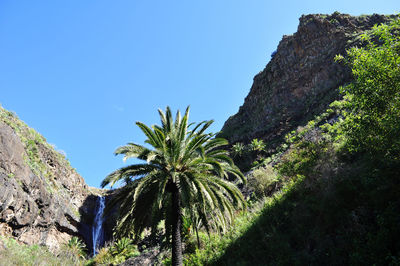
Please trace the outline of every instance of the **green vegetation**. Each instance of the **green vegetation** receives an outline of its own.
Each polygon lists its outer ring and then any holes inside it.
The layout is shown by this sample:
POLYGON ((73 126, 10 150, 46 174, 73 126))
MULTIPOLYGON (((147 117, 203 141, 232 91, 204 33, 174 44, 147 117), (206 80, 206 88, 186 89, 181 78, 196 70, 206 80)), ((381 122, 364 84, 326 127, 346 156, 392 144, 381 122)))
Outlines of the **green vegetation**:
POLYGON ((337 60, 344 60, 352 69, 356 81, 342 89, 343 93, 348 96, 348 106, 349 112, 344 123, 344 128, 349 139, 347 144, 350 151, 359 152, 366 152, 372 154, 381 154, 383 160, 399 160, 400 152, 400 125, 399 121, 400 113, 400 22, 399 18, 388 25, 375 26, 370 34, 366 34, 362 35, 362 39, 365 43, 365 48, 353 48, 348 51, 348 55, 346 59, 338 55, 337 60))
POLYGON ((14 239, 0 236, 0 265, 15 265, 21 266, 40 265, 88 265, 117 265, 132 257, 138 256, 139 254, 137 246, 133 244, 131 240, 127 238, 123 238, 110 244, 106 247, 102 248, 94 258, 88 260, 87 250, 84 243, 78 237, 73 237, 56 252, 50 252, 47 247, 38 245, 27 245, 19 243, 14 239), (6 264, 2 263, 7 262, 6 264))
POLYGON ((400 193, 399 178, 400 160, 399 156, 400 130, 400 58, 400 24, 397 20, 388 25, 375 26, 368 34, 362 36, 366 46, 349 50, 346 59, 339 57, 352 67, 355 81, 341 90, 345 99, 332 103, 327 111, 297 130, 288 135, 275 158, 274 168, 278 175, 278 180, 285 186, 280 192, 269 198, 261 211, 219 239, 214 238, 203 248, 187 256, 189 264, 206 265, 386 265, 398 265, 400 261, 400 230, 398 225, 400 220, 400 193))
POLYGON ((279 185, 279 180, 277 175, 271 166, 267 164, 267 166, 255 169, 247 176, 248 180, 247 187, 254 193, 252 198, 261 199, 266 196, 270 195, 279 185))
POLYGON ((40 174, 45 167, 39 158, 37 145, 45 143, 45 139, 39 134, 37 132, 30 128, 24 123, 12 112, 6 110, 0 107, 0 120, 10 126, 17 134, 20 138, 26 149, 27 154, 26 161, 27 163, 35 174, 40 174))
POLYGON ((58 265, 62 266, 67 265, 85 265, 86 261, 82 256, 76 256, 76 250, 77 252, 76 246, 70 246, 70 244, 65 245, 55 254, 49 251, 46 247, 37 245, 28 245, 20 244, 15 240, 10 238, 0 237, 0 245, 4 242, 4 249, 0 249, 0 265, 16 265, 20 266, 37 265, 58 265))
POLYGON ((54 180, 54 174, 49 167, 45 162, 42 157, 39 146, 41 146, 52 153, 57 160, 60 165, 65 165, 70 167, 69 163, 65 156, 55 150, 54 147, 47 143, 45 138, 33 129, 29 127, 22 121, 17 117, 15 113, 6 110, 0 106, 0 120, 10 126, 15 132, 18 136, 25 147, 26 155, 24 155, 24 159, 26 163, 30 168, 35 175, 39 177, 43 177, 46 183, 46 188, 49 193, 53 193, 62 189, 54 180))
POLYGON ((244 144, 239 142, 237 143, 236 143, 232 146, 231 151, 234 157, 238 157, 242 156, 245 151, 246 148, 244 144))
MULTIPOLYGON (((240 184, 242 191, 251 193, 246 205, 240 191, 230 181, 237 179, 244 181, 241 173, 221 146, 228 145, 226 141, 204 132, 213 121, 205 121, 190 128, 187 109, 183 117, 178 112, 174 122, 169 107, 165 112, 159 111, 162 125, 149 127, 141 123, 137 123, 147 138, 146 142, 151 148, 131 143, 117 149, 115 153, 125 155, 124 159, 137 158, 146 162, 117 169, 103 181, 102 186, 124 182, 108 206, 119 206, 116 234, 119 240, 100 250, 98 254, 88 262, 84 261, 84 248, 78 239, 73 238, 57 257, 65 265, 72 264, 104 265, 117 264, 140 254, 136 245, 146 228, 151 228, 153 238, 159 233, 166 236, 166 243, 172 242, 172 257, 162 260, 167 265, 400 265, 400 181, 399 177, 400 161, 400 20, 396 19, 388 25, 376 26, 370 31, 360 36, 363 46, 350 49, 345 57, 337 56, 336 60, 343 62, 353 69, 354 81, 341 89, 343 99, 332 103, 326 111, 287 135, 274 155, 267 154, 263 140, 253 139, 249 144, 235 143, 231 148, 230 153, 242 170, 250 170, 247 176, 247 185, 240 184)), ((38 246, 24 247, 12 240, 0 238, 6 245, 6 249, 0 252, 0 261, 8 260, 11 265, 52 264, 54 259, 46 249, 38 246)), ((35 158, 37 141, 26 141, 28 157, 35 158)))
POLYGON ((263 140, 259 140, 256 138, 252 140, 249 145, 251 151, 260 152, 258 151, 263 151, 265 147, 265 142, 264 144, 263 140))
POLYGON ((10 178, 14 178, 15 176, 15 174, 11 173, 10 172, 7 176, 10 178))
MULTIPOLYGON (((135 157, 146 162, 144 163, 131 165, 117 170, 106 177, 102 183, 103 187, 121 180, 125 181, 125 186, 121 188, 108 205, 112 206, 119 205, 119 215, 117 221, 116 231, 117 235, 139 237, 145 228, 150 227, 155 232, 161 222, 165 221, 166 236, 172 238, 172 265, 182 265, 182 246, 181 241, 182 231, 182 210, 187 211, 191 220, 197 219, 208 232, 212 229, 223 232, 228 228, 235 214, 235 208, 244 208, 245 204, 241 193, 237 187, 225 179, 235 177, 244 182, 243 175, 230 158, 227 151, 220 149, 221 146, 228 144, 226 140, 221 138, 214 138, 214 134, 204 132, 214 121, 204 121, 196 125, 191 129, 188 123, 189 107, 182 118, 179 110, 174 121, 169 106, 165 112, 159 110, 162 126, 153 125, 151 129, 142 123, 136 123, 147 137, 146 143, 152 146, 152 149, 134 143, 130 143, 117 149, 115 154, 125 154, 124 160, 135 157)), ((195 226, 196 232, 199 227, 195 226)))
MULTIPOLYGON (((342 60, 353 69, 354 82, 341 89, 343 100, 333 102, 326 111, 305 125, 287 135, 284 142, 271 157, 266 158, 265 145, 261 140, 255 139, 248 144, 236 143, 229 150, 237 163, 243 170, 250 170, 246 189, 253 193, 248 199, 249 210, 236 213, 232 228, 220 235, 216 229, 206 231, 198 223, 198 219, 185 212, 182 219, 183 239, 185 248, 183 262, 187 265, 332 265, 372 265, 398 265, 400 261, 399 229, 400 211, 398 168, 400 170, 400 66, 400 25, 398 19, 389 25, 375 26, 369 33, 359 36, 365 46, 350 49, 346 58, 338 56, 336 60, 342 60)), ((172 262, 169 258, 163 261, 167 266, 172 262)))
POLYGON ((137 247, 133 244, 132 240, 128 238, 121 238, 110 248, 110 252, 113 257, 115 262, 113 263, 119 263, 124 261, 128 258, 133 257, 138 255, 137 247))
POLYGON ((249 171, 253 167, 260 166, 264 162, 265 150, 266 146, 263 140, 260 140, 256 138, 246 145, 240 142, 235 143, 231 148, 230 152, 235 161, 236 165, 237 165, 244 171, 249 171))
POLYGON ((77 237, 72 237, 66 245, 66 250, 70 253, 71 257, 75 258, 84 259, 86 254, 86 247, 84 243, 77 237))
POLYGON ((100 249, 97 255, 92 259, 91 259, 87 265, 117 265, 123 262, 129 258, 135 257, 140 254, 138 250, 136 245, 134 245, 132 240, 124 237, 108 246, 104 247, 100 249))

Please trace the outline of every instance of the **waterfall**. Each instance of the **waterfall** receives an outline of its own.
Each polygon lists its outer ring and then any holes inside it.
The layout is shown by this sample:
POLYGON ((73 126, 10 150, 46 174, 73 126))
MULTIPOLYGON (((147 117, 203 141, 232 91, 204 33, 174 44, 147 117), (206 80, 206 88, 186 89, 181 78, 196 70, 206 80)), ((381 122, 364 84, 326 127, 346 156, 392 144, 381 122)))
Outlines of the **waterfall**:
POLYGON ((104 242, 103 218, 103 213, 105 205, 105 197, 101 196, 97 197, 97 202, 95 212, 95 217, 93 222, 92 231, 92 236, 93 252, 93 256, 96 255, 98 248, 102 246, 104 242))

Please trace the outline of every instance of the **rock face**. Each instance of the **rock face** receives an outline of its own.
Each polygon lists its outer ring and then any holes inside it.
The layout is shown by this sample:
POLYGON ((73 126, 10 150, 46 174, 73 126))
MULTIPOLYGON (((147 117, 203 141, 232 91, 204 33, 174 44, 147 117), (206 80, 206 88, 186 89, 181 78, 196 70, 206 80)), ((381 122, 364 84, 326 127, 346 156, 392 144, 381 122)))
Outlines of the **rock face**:
POLYGON ((300 125, 325 109, 339 95, 338 87, 347 83, 352 79, 351 72, 347 67, 333 62, 336 54, 345 54, 346 49, 357 44, 361 33, 369 29, 374 25, 387 22, 395 16, 376 15, 355 17, 337 12, 330 15, 306 15, 301 17, 297 32, 290 36, 284 36, 280 42, 276 52, 263 71, 256 75, 250 91, 238 113, 228 119, 223 126, 221 135, 227 138, 232 143, 239 142, 247 142, 254 138, 261 138, 270 143, 282 136, 289 131, 300 125))
POLYGON ((41 244, 46 245, 52 250, 58 249, 61 244, 68 241, 74 235, 79 236, 83 217, 91 216, 91 210, 83 207, 90 206, 90 189, 85 183, 83 179, 69 164, 63 155, 55 151, 53 147, 47 143, 43 137, 27 126, 12 113, 7 111, 0 107, 0 235, 12 236, 21 242, 28 244, 41 244))

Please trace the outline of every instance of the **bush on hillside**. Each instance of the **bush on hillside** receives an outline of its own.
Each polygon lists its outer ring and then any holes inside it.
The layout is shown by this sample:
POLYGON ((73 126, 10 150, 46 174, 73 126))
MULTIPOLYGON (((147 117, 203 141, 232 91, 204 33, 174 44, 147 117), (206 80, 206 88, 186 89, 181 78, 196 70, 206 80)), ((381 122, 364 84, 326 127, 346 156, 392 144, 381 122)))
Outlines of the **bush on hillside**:
POLYGON ((392 23, 385 25, 374 26, 370 32, 361 35, 361 39, 364 41, 365 47, 355 47, 349 50, 346 58, 337 55, 336 60, 345 62, 351 67, 355 80, 352 84, 342 88, 342 92, 347 96, 348 102, 348 113, 344 125, 344 130, 348 138, 347 148, 352 152, 365 152, 375 156, 383 162, 385 161, 400 160, 400 123, 399 123, 400 111, 400 19, 395 19, 392 23))
POLYGON ((272 167, 273 166, 268 165, 268 166, 256 169, 252 171, 250 175, 248 175, 247 186, 251 192, 252 191, 255 194, 256 198, 260 199, 261 198, 268 195, 275 190, 278 186, 279 182, 278 183, 278 178, 272 167))

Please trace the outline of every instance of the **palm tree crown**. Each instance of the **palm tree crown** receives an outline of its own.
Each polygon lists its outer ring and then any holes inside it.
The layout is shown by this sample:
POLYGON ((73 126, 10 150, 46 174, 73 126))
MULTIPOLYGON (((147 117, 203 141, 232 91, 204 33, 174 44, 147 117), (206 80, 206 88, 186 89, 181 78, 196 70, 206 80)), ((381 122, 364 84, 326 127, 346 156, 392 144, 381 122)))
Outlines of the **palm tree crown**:
POLYGON ((181 226, 181 212, 184 207, 190 214, 200 218, 201 222, 208 231, 212 225, 219 225, 215 228, 224 230, 231 222, 233 217, 235 208, 244 208, 245 204, 241 193, 237 187, 228 181, 229 178, 235 178, 242 182, 245 181, 243 175, 230 158, 227 151, 220 147, 229 144, 224 138, 214 138, 214 134, 205 133, 206 129, 211 125, 213 121, 204 121, 196 125, 188 124, 189 106, 183 117, 178 111, 174 122, 169 106, 165 113, 160 109, 161 126, 153 125, 151 128, 140 122, 136 123, 147 137, 146 143, 152 148, 132 143, 120 147, 115 151, 115 155, 124 154, 124 159, 135 158, 145 161, 143 163, 130 165, 116 170, 104 179, 101 186, 112 185, 121 180, 125 181, 125 185, 121 188, 109 204, 110 206, 119 205, 119 215, 116 230, 118 234, 125 235, 134 234, 137 238, 146 227, 155 228, 161 220, 165 220, 166 234, 172 236, 172 261, 174 265, 182 265, 182 255, 180 234, 181 226))

